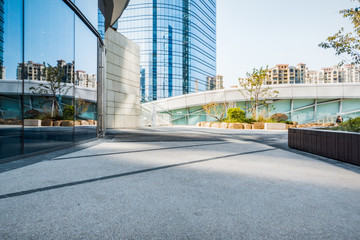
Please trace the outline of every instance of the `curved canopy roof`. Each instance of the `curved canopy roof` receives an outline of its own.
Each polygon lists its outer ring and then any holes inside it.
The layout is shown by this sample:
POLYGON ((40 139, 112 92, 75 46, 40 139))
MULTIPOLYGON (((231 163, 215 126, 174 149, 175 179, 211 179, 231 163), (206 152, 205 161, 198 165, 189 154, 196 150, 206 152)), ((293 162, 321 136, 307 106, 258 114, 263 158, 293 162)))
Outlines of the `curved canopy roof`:
POLYGON ((116 22, 120 17, 127 6, 130 0, 98 0, 98 5, 100 10, 104 16, 105 18, 105 30, 106 30, 111 26, 116 23, 116 22))

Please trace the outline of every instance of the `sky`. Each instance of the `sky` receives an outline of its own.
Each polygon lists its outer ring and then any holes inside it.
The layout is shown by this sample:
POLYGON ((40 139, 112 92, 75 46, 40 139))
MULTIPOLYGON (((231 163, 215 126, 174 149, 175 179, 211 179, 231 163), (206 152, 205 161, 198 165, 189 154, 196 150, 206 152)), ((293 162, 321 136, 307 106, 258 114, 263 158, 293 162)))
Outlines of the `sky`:
MULTIPOLYGON (((37 63, 45 63, 53 66, 57 64, 57 60, 63 59, 68 63, 75 61, 76 70, 84 70, 86 73, 97 74, 97 38, 87 28, 68 6, 61 1, 37 0, 39 1, 25 0, 25 27, 24 58, 25 62, 30 61, 37 63)), ((22 62, 22 0, 13 0, 9 1, 5 1, 4 10, 4 65, 6 68, 6 79, 16 79, 16 76, 18 63, 22 62)), ((96 27, 98 14, 97 9, 97 0, 76 0, 76 4, 86 15, 96 27)))
POLYGON ((238 85, 238 77, 245 77, 247 72, 251 72, 253 68, 266 67, 272 68, 277 64, 289 64, 294 66, 300 63, 305 63, 310 70, 319 70, 324 67, 337 65, 343 58, 335 55, 333 50, 327 50, 317 47, 319 43, 325 40, 329 36, 335 33, 342 27, 351 32, 351 26, 349 20, 345 19, 339 14, 339 10, 360 5, 348 0, 217 0, 217 74, 224 76, 224 87, 238 85))

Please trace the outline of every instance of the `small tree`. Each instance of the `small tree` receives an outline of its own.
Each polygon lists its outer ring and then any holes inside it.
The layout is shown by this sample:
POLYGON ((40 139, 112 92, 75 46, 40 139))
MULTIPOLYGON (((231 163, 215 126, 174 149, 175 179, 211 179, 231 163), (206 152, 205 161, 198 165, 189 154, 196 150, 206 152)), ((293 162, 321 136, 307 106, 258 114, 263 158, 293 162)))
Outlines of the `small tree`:
POLYGON ((217 103, 210 103, 208 104, 203 106, 204 111, 210 116, 216 119, 217 121, 222 122, 223 122, 226 116, 227 107, 226 103, 219 104, 217 103))
POLYGON ((91 104, 92 103, 88 102, 85 100, 81 98, 77 98, 79 99, 76 99, 76 117, 79 117, 82 113, 86 112, 91 104))
MULTIPOLYGON (((343 54, 351 56, 351 61, 347 61, 353 64, 360 64, 360 8, 351 8, 349 9, 344 9, 338 12, 345 18, 349 18, 353 26, 354 32, 345 33, 344 28, 341 28, 338 32, 333 35, 328 37, 326 41, 319 44, 319 47, 326 49, 333 48, 336 55, 343 55, 343 54)), ((345 59, 338 64, 343 65, 346 61, 345 59)), ((360 0, 350 0, 352 1, 356 1, 360 2, 360 0)))
POLYGON ((239 90, 246 100, 250 102, 250 112, 253 118, 257 120, 258 118, 258 110, 259 106, 265 104, 269 98, 275 98, 279 92, 275 90, 268 86, 267 87, 263 86, 266 78, 267 67, 266 69, 262 68, 258 69, 254 68, 252 73, 247 73, 247 77, 241 81, 239 78, 239 84, 241 89, 239 90))
POLYGON ((30 90, 35 94, 40 95, 46 98, 51 104, 51 117, 54 118, 54 112, 58 113, 61 108, 59 101, 57 96, 63 95, 67 93, 70 88, 65 85, 67 84, 62 82, 64 74, 64 69, 59 66, 54 66, 54 67, 49 64, 45 65, 44 62, 44 72, 41 74, 45 75, 45 79, 46 83, 42 83, 38 84, 38 87, 31 87, 30 90))
POLYGON ((288 120, 288 116, 286 114, 282 113, 275 113, 277 114, 273 114, 270 118, 271 119, 277 121, 277 122, 286 121, 288 120))

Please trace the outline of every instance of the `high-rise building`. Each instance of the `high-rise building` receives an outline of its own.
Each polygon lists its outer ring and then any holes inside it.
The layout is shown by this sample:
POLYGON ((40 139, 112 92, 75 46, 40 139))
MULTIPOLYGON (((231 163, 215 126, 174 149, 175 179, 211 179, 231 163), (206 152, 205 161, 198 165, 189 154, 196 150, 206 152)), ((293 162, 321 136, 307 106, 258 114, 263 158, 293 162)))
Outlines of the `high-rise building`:
POLYGON ((4 79, 5 78, 5 74, 4 57, 4 0, 0 0, 0 79, 4 79))
POLYGON ((205 91, 207 88, 207 76, 215 76, 216 72, 216 0, 131 0, 122 17, 119 21, 118 31, 123 34, 128 38, 140 45, 140 53, 141 57, 140 62, 141 68, 140 73, 140 81, 141 89, 140 95, 142 101, 151 101, 184 94, 193 93, 197 91, 205 91))

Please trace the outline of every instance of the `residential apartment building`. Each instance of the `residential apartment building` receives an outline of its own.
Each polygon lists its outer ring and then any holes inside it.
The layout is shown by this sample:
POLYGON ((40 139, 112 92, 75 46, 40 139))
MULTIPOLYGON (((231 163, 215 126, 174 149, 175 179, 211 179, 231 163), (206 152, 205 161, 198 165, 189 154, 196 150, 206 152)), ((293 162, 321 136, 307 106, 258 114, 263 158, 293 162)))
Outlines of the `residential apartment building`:
POLYGON ((265 84, 269 85, 286 84, 294 84, 329 83, 339 83, 360 82, 360 66, 357 66, 349 64, 342 66, 336 66, 323 68, 319 71, 313 70, 309 70, 306 66, 306 64, 301 63, 296 66, 290 66, 287 64, 280 64, 275 67, 268 70, 266 74, 265 84))
POLYGON ((316 73, 312 74, 312 77, 309 77, 309 83, 342 83, 359 82, 360 80, 360 66, 350 65, 352 64, 348 64, 340 67, 338 66, 323 68, 315 74, 316 73))
POLYGON ((17 73, 16 75, 18 80, 22 80, 22 74, 24 74, 24 79, 31 80, 41 81, 45 81, 45 72, 44 70, 45 68, 43 64, 35 63, 33 61, 29 61, 26 63, 19 63, 17 69, 17 73))
POLYGON ((296 66, 289 66, 289 64, 280 64, 276 65, 276 67, 269 69, 266 74, 266 78, 265 82, 267 85, 286 84, 294 84, 305 83, 307 75, 308 69, 306 68, 306 64, 301 63, 296 66))
MULTIPOLYGON (((57 60, 57 67, 63 71, 62 82, 67 83, 73 83, 77 86, 89 88, 96 88, 96 83, 97 79, 96 74, 89 74, 81 70, 77 70, 75 73, 74 66, 74 62, 68 63, 63 60, 57 60)), ((33 61, 29 61, 26 63, 19 63, 17 69, 17 79, 20 80, 22 79, 22 71, 24 75, 24 79, 28 80, 39 81, 46 81, 46 73, 44 64, 34 63, 33 61)))
POLYGON ((88 88, 96 88, 96 75, 94 74, 88 74, 84 71, 78 70, 75 75, 75 84, 78 86, 88 88))
POLYGON ((208 75, 207 80, 207 90, 217 90, 224 89, 223 84, 223 76, 219 75, 218 75, 214 77, 209 77, 208 75))
POLYGON ((62 81, 68 83, 74 83, 74 61, 70 63, 66 63, 66 61, 61 59, 62 60, 58 60, 57 63, 58 68, 63 69, 63 77, 62 81))

